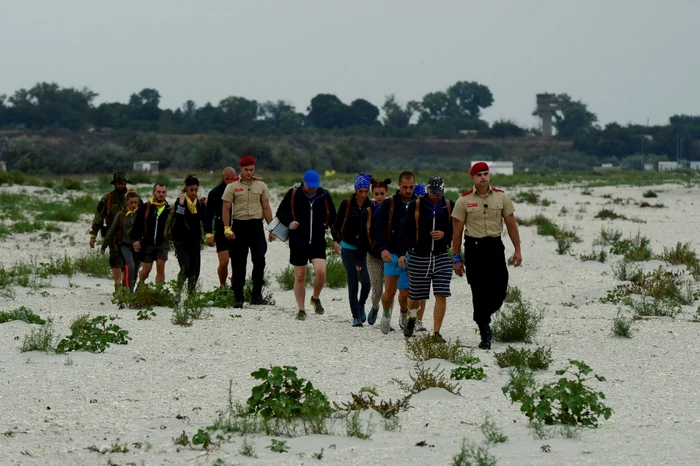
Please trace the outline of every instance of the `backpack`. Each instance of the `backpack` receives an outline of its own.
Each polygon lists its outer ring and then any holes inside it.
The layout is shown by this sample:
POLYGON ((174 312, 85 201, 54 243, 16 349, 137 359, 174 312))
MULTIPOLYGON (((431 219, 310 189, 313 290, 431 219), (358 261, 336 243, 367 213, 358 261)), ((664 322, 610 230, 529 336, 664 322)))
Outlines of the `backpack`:
MULTIPOLYGON (((415 210, 414 215, 416 227, 416 242, 418 242, 419 236, 419 229, 420 207, 420 197, 415 200, 415 210)), ((449 200, 445 199, 447 207, 448 222, 451 221, 451 216, 452 206, 449 200)))
POLYGON ((164 239, 169 242, 173 242, 173 232, 175 225, 175 218, 176 216, 174 212, 174 205, 169 208, 169 215, 166 222, 164 229, 164 239))
MULTIPOLYGON (((294 203, 295 197, 298 187, 294 186, 292 189, 292 193, 290 203, 291 212, 293 221, 297 221, 294 208, 294 203)), ((326 196, 325 202, 326 216, 326 220, 324 225, 327 229, 329 225, 328 225, 330 217, 330 209, 329 205, 327 192, 324 191, 324 196, 326 196)), ((347 213, 346 216, 347 219, 347 213)))
POLYGON ((395 198, 396 197, 392 196, 390 198, 390 202, 389 217, 387 225, 385 237, 387 242, 388 242, 391 236, 393 217, 394 210, 395 206, 395 198))
POLYGON ((346 208, 344 214, 344 218, 339 232, 342 239, 342 235, 350 213, 351 207, 352 198, 348 198, 347 200, 346 198, 346 208))

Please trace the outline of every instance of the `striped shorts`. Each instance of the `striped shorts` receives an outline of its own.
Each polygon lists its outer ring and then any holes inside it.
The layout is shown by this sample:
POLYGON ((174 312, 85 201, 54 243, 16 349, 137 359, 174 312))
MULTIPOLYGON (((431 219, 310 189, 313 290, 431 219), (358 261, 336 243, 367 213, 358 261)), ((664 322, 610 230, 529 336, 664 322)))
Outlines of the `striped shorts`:
POLYGON ((450 288, 450 284, 452 277, 452 261, 448 252, 437 255, 426 257, 411 255, 407 265, 409 281, 409 298, 414 301, 429 299, 431 283, 432 282, 434 296, 442 296, 447 297, 451 296, 450 288))

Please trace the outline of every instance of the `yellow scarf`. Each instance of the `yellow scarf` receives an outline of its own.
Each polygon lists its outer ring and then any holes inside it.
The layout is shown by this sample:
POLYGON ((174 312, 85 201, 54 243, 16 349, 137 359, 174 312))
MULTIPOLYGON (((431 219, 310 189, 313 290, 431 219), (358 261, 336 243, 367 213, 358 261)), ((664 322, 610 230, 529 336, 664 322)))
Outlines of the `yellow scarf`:
POLYGON ((163 207, 165 205, 166 201, 160 202, 161 203, 154 201, 156 200, 152 197, 149 202, 150 204, 154 205, 159 208, 163 207))
POLYGON ((136 213, 138 209, 139 208, 132 210, 127 209, 125 215, 125 217, 136 214, 136 213))
POLYGON ((188 209, 192 214, 196 214, 197 212, 197 205, 198 199, 192 200, 187 196, 185 196, 186 201, 188 209))

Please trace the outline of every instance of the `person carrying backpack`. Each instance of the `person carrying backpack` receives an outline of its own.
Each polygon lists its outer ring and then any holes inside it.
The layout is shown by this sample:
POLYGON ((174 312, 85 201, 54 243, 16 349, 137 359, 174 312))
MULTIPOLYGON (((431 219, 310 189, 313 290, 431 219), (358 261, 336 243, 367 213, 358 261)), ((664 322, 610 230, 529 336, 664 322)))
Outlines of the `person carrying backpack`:
POLYGON ((429 299, 431 284, 435 298, 435 305, 433 313, 433 328, 435 341, 444 342, 440 332, 446 309, 446 298, 451 296, 450 283, 452 276, 452 259, 449 254, 448 250, 452 242, 452 213, 455 203, 444 198, 444 180, 438 176, 432 176, 427 184, 427 195, 415 200, 408 205, 402 224, 399 248, 410 253, 410 260, 405 253, 399 259, 399 265, 407 268, 409 279, 409 318, 404 328, 404 334, 407 338, 412 336, 416 325, 419 301, 429 299))
POLYGON ((326 280, 326 246, 325 231, 336 221, 336 212, 332 198, 328 192, 320 187, 320 175, 315 171, 309 170, 304 173, 301 186, 291 188, 286 194, 279 206, 276 215, 279 221, 290 230, 288 243, 290 252, 289 262, 294 268, 295 277, 294 288, 294 293, 298 309, 297 320, 306 320, 305 302, 305 286, 307 267, 308 262, 313 265, 314 273, 313 293, 310 302, 316 314, 321 315, 326 311, 321 304, 320 295, 326 280))
POLYGON ((166 199, 167 187, 160 183, 156 183, 153 188, 153 195, 150 200, 141 206, 138 211, 130 234, 134 251, 141 254, 143 264, 139 274, 139 283, 144 283, 152 270, 153 262, 156 261, 156 276, 155 281, 156 285, 165 283, 165 264, 168 258, 169 244, 164 235, 165 226, 170 212, 170 206, 166 199))
POLYGON ((346 272, 348 283, 348 291, 350 308, 353 319, 353 327, 362 327, 367 318, 365 310, 365 304, 370 292, 371 285, 366 263, 364 253, 358 249, 358 243, 361 226, 361 215, 363 210, 369 208, 370 202, 368 198, 369 192, 371 175, 358 174, 354 183, 355 193, 349 198, 342 201, 339 206, 335 222, 331 229, 334 250, 340 249, 342 262, 346 272), (358 300, 358 289, 361 281, 360 295, 358 300), (358 271, 360 276, 358 281, 358 271))
POLYGON ((202 224, 205 218, 205 198, 198 199, 199 181, 193 174, 186 176, 184 194, 176 200, 166 226, 165 239, 171 239, 175 247, 177 260, 180 266, 180 271, 178 275, 178 282, 181 287, 186 280, 189 294, 194 291, 200 274, 201 264, 202 224))
POLYGON ((130 188, 125 197, 126 201, 126 205, 124 209, 120 210, 114 219, 102 242, 100 253, 104 255, 106 248, 115 248, 119 250, 124 264, 124 279, 129 291, 134 292, 140 261, 138 255, 133 252, 130 234, 139 205, 140 198, 136 192, 130 188))

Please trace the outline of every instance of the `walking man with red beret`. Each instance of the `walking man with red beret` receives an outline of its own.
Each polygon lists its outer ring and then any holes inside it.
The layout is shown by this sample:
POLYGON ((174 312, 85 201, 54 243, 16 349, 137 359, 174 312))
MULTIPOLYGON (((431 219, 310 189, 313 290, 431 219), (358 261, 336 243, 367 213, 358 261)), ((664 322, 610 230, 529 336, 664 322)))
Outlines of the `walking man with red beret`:
POLYGON ((498 311, 504 302, 509 278, 504 253, 505 248, 501 239, 504 222, 515 250, 513 257, 515 267, 521 265, 522 260, 519 234, 514 215, 514 205, 505 192, 490 185, 490 176, 488 164, 480 161, 472 166, 470 174, 474 181, 474 187, 466 192, 458 199, 452 212, 453 222, 453 270, 460 278, 465 272, 472 291, 473 307, 473 319, 479 327, 481 339, 479 349, 491 349, 491 315, 498 311), (460 254, 462 243, 464 233, 464 263, 460 254))
MULTIPOLYGON (((265 258, 267 246, 262 218, 269 224, 273 218, 269 201, 270 193, 265 183, 254 177, 255 167, 255 159, 249 155, 245 155, 240 161, 240 176, 226 186, 222 198, 222 212, 221 216, 225 236, 232 241, 232 249, 230 253, 233 262, 232 267, 234 302, 234 308, 242 308, 244 300, 243 290, 245 285, 248 253, 250 249, 253 266, 252 277, 253 284, 251 304, 255 305, 264 304, 262 290, 264 284, 265 258), (230 227, 231 211, 233 205, 233 223, 230 227)), ((274 239, 270 233, 269 240, 274 239)))

